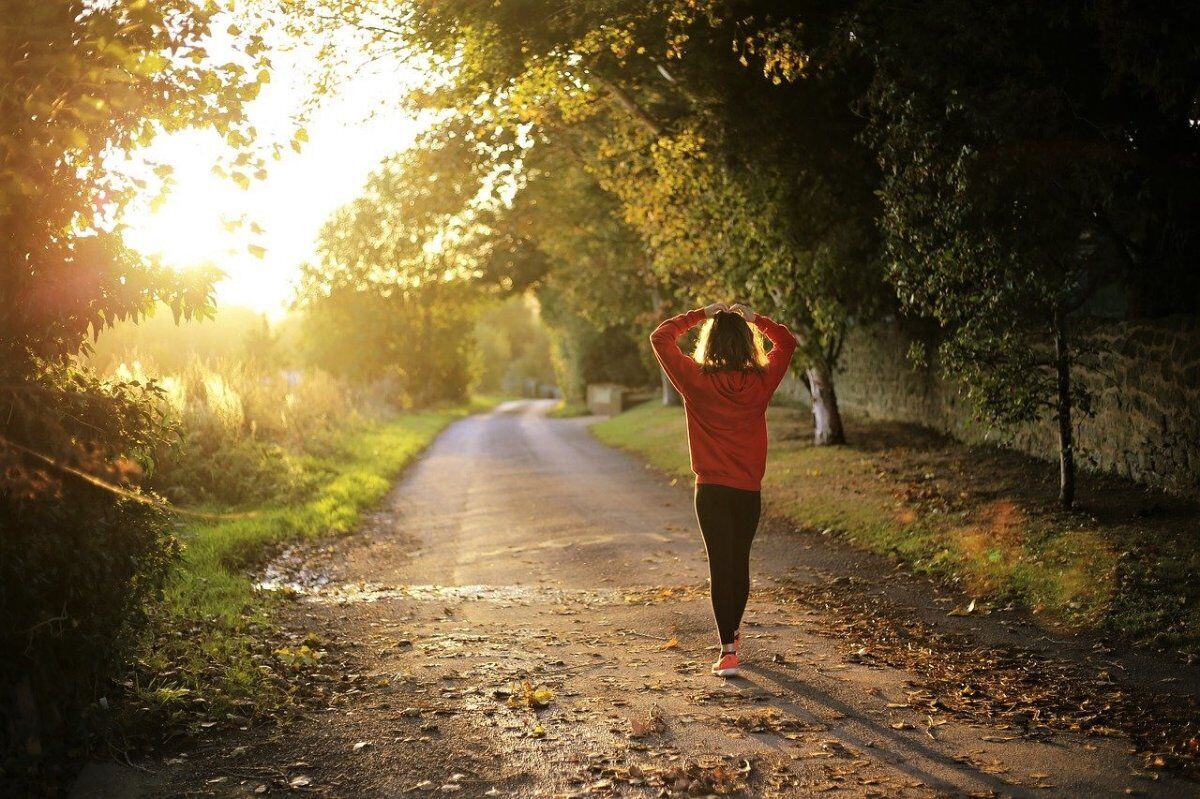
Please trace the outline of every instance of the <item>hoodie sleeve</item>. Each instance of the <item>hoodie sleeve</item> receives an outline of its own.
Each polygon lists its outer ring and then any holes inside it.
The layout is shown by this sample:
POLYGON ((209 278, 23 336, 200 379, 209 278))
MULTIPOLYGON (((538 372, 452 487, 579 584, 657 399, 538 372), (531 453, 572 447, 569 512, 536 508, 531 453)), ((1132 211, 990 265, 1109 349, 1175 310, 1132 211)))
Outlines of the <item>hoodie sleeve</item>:
POLYGON ((765 375, 768 393, 773 394, 782 380, 788 369, 797 346, 796 337, 785 325, 778 323, 765 316, 758 314, 753 322, 772 343, 772 348, 768 355, 768 362, 765 375))
POLYGON ((693 385, 700 371, 699 365, 678 347, 678 338, 690 329, 704 320, 705 316, 703 309, 696 309, 664 320, 652 333, 650 339, 656 358, 676 390, 686 398, 689 388, 693 385))

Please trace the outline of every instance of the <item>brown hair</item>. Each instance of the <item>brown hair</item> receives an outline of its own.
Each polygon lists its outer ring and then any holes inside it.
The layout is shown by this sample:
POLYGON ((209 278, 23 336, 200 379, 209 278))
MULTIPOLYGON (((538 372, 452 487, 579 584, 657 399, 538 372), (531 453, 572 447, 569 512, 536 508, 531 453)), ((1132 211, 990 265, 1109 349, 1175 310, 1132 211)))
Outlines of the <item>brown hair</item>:
POLYGON ((703 324, 694 354, 694 358, 705 372, 734 371, 763 371, 766 361, 761 335, 756 328, 752 328, 739 313, 720 311, 703 324))

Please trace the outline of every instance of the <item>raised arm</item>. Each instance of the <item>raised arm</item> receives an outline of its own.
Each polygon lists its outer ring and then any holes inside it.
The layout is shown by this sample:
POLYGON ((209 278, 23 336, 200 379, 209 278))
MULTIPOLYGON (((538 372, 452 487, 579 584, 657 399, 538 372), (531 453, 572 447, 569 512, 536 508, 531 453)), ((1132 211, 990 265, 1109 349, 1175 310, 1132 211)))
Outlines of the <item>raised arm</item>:
POLYGON ((763 315, 756 315, 752 321, 772 343, 772 348, 768 355, 768 363, 765 376, 769 391, 773 393, 785 375, 790 364, 797 345, 796 337, 785 325, 778 323, 763 315))
POLYGON ((678 338, 707 317, 706 309, 696 309, 664 320, 651 334, 650 339, 656 358, 671 382, 678 392, 686 397, 688 387, 699 372, 699 365, 678 347, 678 338))

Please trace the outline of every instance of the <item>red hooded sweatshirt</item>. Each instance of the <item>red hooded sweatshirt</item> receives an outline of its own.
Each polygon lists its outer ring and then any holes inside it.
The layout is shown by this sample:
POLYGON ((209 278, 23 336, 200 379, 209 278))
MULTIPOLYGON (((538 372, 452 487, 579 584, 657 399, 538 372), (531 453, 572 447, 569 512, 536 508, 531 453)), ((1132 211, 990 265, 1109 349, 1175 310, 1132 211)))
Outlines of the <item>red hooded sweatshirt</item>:
POLYGON ((758 492, 765 471, 767 440, 765 413, 768 403, 787 370, 797 345, 795 337, 787 327, 759 314, 753 322, 772 343, 765 371, 734 371, 702 372, 700 364, 679 349, 677 340, 686 331, 705 320, 704 310, 698 309, 665 320, 650 336, 657 359, 684 401, 692 468, 698 483, 709 483, 758 492))

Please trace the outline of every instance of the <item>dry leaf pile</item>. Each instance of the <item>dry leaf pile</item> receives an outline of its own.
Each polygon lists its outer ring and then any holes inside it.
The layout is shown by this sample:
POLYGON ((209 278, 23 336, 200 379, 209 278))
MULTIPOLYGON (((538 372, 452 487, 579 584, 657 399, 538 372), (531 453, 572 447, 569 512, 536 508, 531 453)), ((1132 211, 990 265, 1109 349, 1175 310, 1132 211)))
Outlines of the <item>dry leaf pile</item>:
POLYGON ((768 708, 761 712, 737 714, 725 718, 726 722, 738 730, 755 734, 772 734, 788 740, 798 740, 804 737, 800 734, 824 731, 826 725, 806 723, 794 717, 787 716, 775 708, 768 708))
POLYGON ((709 595, 707 584, 695 584, 693 585, 669 586, 625 591, 622 596, 624 601, 628 604, 654 604, 671 601, 688 601, 698 599, 707 599, 709 595))
POLYGON ((588 795, 620 795, 624 787, 640 787, 652 789, 657 797, 679 797, 728 796, 742 793, 752 772, 751 762, 747 759, 721 758, 686 759, 673 752, 665 752, 652 763, 625 763, 622 758, 611 754, 590 754, 584 770, 587 776, 573 779, 588 795))

